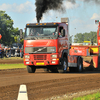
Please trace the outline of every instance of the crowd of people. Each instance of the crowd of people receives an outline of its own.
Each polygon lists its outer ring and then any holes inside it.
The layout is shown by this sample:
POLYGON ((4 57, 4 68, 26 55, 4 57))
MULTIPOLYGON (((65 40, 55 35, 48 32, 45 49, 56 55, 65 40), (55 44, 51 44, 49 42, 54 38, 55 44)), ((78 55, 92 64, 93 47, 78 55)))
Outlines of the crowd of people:
POLYGON ((0 47, 0 57, 2 58, 7 57, 5 58, 11 57, 11 48, 6 48, 2 47, 1 49, 0 47))
POLYGON ((20 49, 14 49, 2 47, 1 49, 0 47, 0 58, 4 58, 4 57, 8 58, 12 56, 10 55, 17 56, 18 56, 22 58, 23 56, 23 51, 20 49), (15 55, 18 54, 20 55, 15 55))

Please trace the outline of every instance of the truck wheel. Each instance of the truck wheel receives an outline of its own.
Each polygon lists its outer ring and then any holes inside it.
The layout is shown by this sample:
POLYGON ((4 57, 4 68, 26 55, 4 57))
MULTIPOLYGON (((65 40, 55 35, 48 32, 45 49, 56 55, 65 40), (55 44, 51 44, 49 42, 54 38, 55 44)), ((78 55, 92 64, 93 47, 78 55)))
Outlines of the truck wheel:
POLYGON ((31 66, 27 65, 27 69, 28 73, 35 73, 36 69, 36 67, 35 66, 31 66))
POLYGON ((81 58, 78 58, 77 68, 77 72, 82 72, 83 70, 83 62, 81 58))
POLYGON ((67 71, 68 63, 67 58, 64 57, 62 63, 62 65, 58 68, 58 72, 61 73, 66 73, 67 71))

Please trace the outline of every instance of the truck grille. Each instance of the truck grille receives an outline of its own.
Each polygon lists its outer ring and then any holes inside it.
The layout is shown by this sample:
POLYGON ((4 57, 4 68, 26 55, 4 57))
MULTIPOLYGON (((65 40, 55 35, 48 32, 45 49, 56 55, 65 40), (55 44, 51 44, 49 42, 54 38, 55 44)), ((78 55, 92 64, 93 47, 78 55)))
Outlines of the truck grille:
POLYGON ((34 60, 46 60, 47 58, 47 56, 45 55, 34 55, 34 60))
POLYGON ((25 47, 25 53, 36 53, 34 54, 39 53, 55 53, 56 51, 56 47, 25 47))

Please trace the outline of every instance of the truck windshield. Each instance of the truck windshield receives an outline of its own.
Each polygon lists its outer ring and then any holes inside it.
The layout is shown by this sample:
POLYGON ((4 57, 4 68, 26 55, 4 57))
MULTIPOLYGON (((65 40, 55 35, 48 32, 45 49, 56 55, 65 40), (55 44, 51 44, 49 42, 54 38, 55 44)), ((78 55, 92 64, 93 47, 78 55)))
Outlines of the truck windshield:
POLYGON ((57 36, 58 31, 57 33, 57 27, 28 27, 26 28, 25 37, 27 39, 56 39, 58 35, 57 36))

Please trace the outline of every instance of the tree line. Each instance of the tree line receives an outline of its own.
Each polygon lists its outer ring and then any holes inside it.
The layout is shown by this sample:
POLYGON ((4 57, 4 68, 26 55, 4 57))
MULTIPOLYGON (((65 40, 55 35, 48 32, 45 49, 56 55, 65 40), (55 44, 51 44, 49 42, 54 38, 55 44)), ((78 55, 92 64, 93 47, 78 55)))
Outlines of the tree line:
POLYGON ((87 32, 83 33, 77 33, 74 37, 74 43, 83 43, 85 41, 90 41, 94 43, 97 43, 97 32, 94 32, 92 31, 88 33, 87 32))
POLYGON ((18 28, 14 28, 13 26, 14 22, 13 21, 9 15, 4 12, 6 11, 1 11, 0 9, 0 33, 2 36, 1 40, 0 41, 1 44, 8 45, 12 45, 10 44, 17 42, 21 42, 23 43, 22 39, 21 41, 19 39, 20 30, 18 28))

